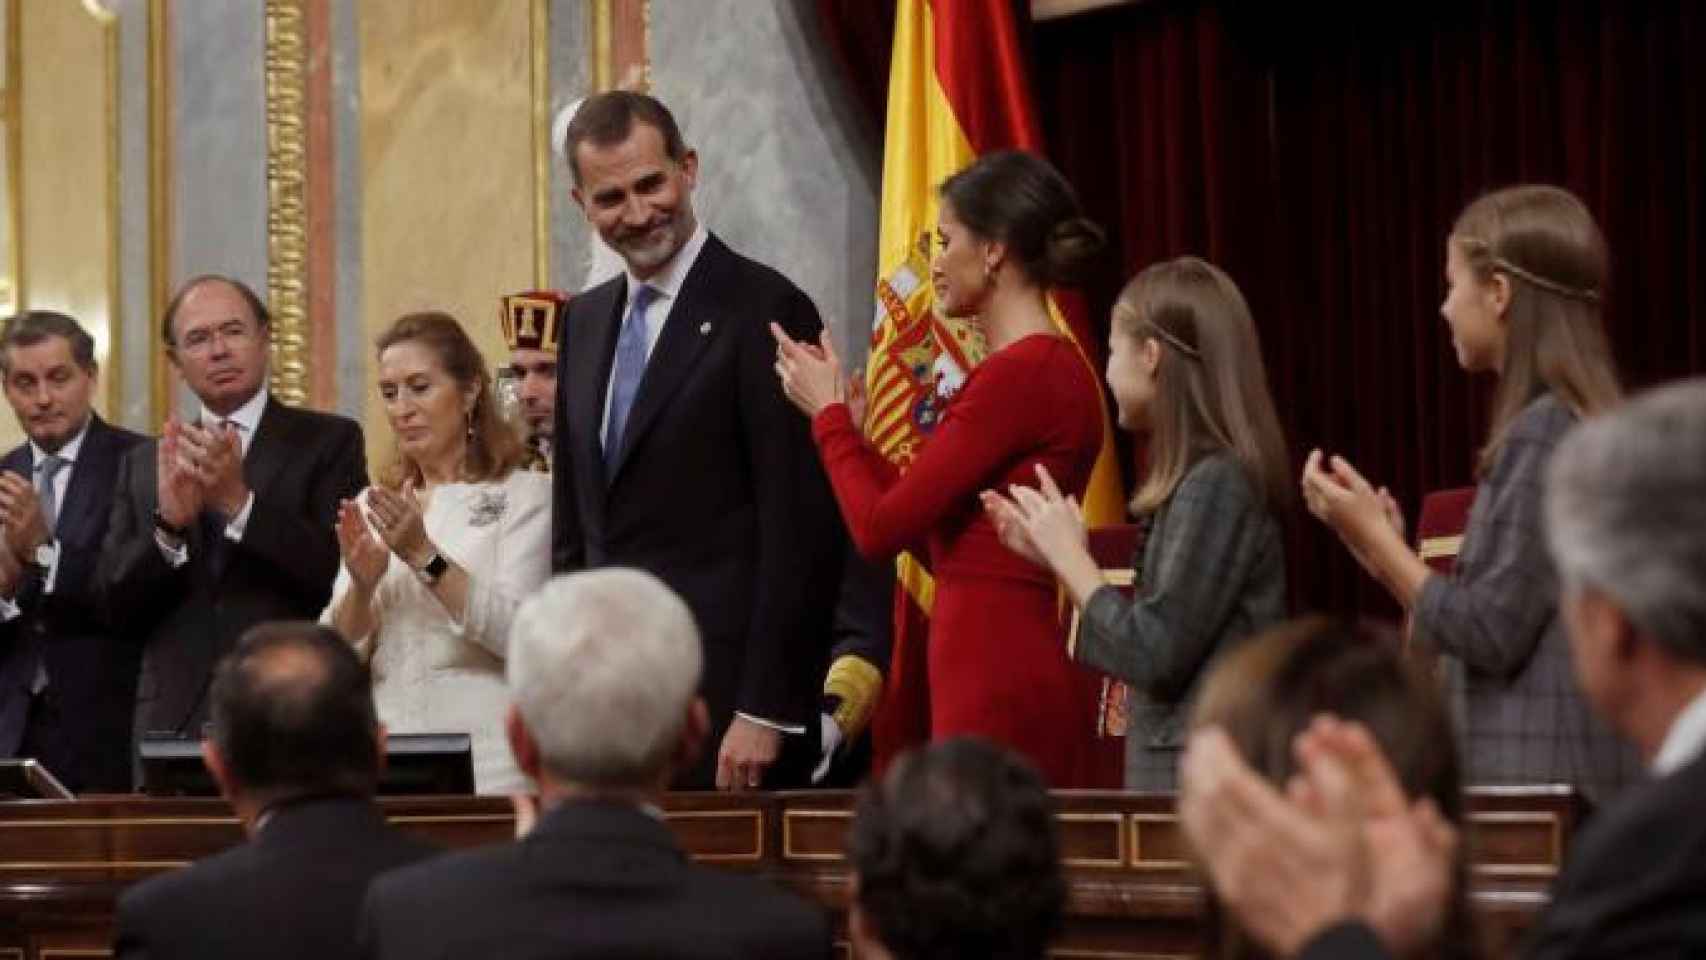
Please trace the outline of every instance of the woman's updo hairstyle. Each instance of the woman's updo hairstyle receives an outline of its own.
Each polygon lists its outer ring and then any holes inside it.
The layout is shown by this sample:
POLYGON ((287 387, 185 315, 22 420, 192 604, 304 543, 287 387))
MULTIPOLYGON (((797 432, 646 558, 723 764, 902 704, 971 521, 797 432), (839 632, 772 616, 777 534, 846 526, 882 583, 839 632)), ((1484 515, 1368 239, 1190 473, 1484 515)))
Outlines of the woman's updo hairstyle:
POLYGON ((1102 229, 1082 215, 1073 189, 1050 163, 1034 154, 1014 149, 988 153, 943 181, 937 195, 960 222, 982 239, 1005 244, 1021 272, 1038 286, 1070 286, 1081 282, 1103 252, 1106 238, 1102 229))

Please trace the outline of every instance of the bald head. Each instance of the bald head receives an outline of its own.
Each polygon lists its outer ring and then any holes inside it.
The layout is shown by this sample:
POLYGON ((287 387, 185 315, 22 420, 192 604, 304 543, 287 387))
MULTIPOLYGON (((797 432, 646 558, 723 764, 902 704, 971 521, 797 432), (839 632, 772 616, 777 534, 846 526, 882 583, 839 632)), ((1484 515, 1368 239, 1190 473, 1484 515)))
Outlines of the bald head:
POLYGON ((379 774, 378 724, 367 671, 344 640, 331 628, 307 622, 270 622, 251 627, 217 669, 211 688, 212 738, 235 785, 246 792, 280 797, 316 793, 373 793, 379 774))

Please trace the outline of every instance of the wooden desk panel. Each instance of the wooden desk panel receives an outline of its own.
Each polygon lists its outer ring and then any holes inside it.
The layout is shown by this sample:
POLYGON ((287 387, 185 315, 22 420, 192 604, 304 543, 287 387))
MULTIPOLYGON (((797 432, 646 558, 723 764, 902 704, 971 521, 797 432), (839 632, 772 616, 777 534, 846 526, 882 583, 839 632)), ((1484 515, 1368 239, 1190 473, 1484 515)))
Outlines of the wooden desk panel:
MULTIPOLYGON (((0 803, 0 960, 107 956, 115 900, 125 887, 142 877, 177 867, 242 841, 241 829, 223 801, 123 798, 0 803)), ((1068 890, 1068 927, 1055 956, 1103 960, 1194 956, 1200 946, 1201 885, 1190 866, 1169 795, 1074 791, 1060 793, 1058 819, 1068 890)), ((838 939, 852 883, 843 845, 852 819, 853 797, 844 791, 751 795, 673 794, 661 803, 670 826, 697 861, 763 874, 824 905, 838 916, 838 939)), ((1495 945, 1511 943, 1545 903, 1545 887, 1557 869, 1579 817, 1579 803, 1569 791, 1547 787, 1473 791, 1471 847, 1477 857, 1475 903, 1495 945)), ((506 841, 514 831, 509 801, 489 798, 394 798, 381 802, 392 823, 452 849, 506 841)))

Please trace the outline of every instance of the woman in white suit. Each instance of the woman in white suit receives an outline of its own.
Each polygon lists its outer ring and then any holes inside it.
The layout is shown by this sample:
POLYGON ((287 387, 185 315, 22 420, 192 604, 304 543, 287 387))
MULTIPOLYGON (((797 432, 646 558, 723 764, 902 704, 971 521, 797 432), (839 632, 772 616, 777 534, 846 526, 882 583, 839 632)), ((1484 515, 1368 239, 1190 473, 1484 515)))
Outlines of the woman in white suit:
POLYGON ((370 661, 379 716, 391 732, 468 732, 472 737, 476 792, 484 794, 531 792, 510 755, 502 724, 507 704, 504 663, 512 615, 520 600, 543 584, 549 575, 550 479, 525 469, 526 447, 498 412, 483 357, 453 317, 440 312, 405 314, 378 338, 379 387, 397 451, 376 485, 340 508, 338 535, 343 561, 324 620, 337 628, 370 661))

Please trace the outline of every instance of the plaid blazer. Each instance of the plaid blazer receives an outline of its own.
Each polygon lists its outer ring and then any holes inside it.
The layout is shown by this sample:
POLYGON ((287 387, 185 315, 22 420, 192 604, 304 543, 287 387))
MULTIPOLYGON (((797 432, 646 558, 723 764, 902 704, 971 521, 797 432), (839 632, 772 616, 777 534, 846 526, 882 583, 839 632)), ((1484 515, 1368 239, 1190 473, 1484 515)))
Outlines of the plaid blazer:
POLYGON ((1137 596, 1129 601, 1110 585, 1098 589, 1084 605, 1075 659, 1130 684, 1132 692, 1126 738, 1125 787, 1132 790, 1164 791, 1176 788, 1176 767, 1187 729, 1191 702, 1212 658, 1238 641, 1283 619, 1286 611, 1285 561, 1280 526, 1258 496, 1235 457, 1218 452, 1195 463, 1153 517, 1148 537, 1133 565, 1139 571, 1137 596))
POLYGON ((1593 714, 1574 677, 1568 641, 1557 615, 1559 582, 1543 538, 1542 505, 1544 470, 1555 447, 1576 420, 1569 408, 1548 392, 1533 400, 1510 424, 1503 447, 1477 491, 1453 575, 1427 577, 1413 612, 1414 639, 1441 652, 1448 695, 1458 716, 1469 784, 1569 783, 1599 804, 1624 784, 1644 777, 1638 754, 1593 714))

